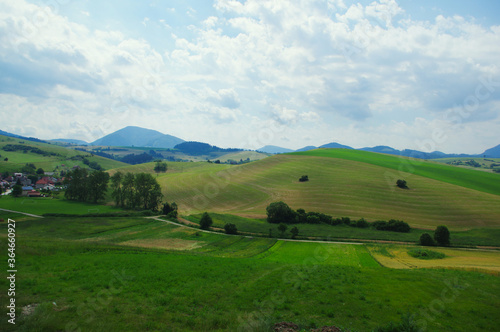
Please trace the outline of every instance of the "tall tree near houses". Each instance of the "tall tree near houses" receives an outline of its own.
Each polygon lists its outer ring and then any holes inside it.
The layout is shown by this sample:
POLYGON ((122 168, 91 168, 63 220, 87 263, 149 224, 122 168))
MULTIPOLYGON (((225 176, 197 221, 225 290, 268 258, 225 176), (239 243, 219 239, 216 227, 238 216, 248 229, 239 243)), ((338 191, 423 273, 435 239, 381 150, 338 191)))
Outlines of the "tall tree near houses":
POLYGON ((122 184, 123 178, 124 176, 122 172, 118 171, 111 178, 111 184, 112 196, 115 202, 116 207, 117 206, 124 206, 124 197, 123 193, 122 184))
POLYGON ((104 200, 107 189, 109 180, 109 174, 103 171, 94 171, 89 174, 88 179, 88 186, 89 198, 92 202, 96 203, 100 200, 104 200))
POLYGON ((136 198, 135 177, 133 173, 126 173, 123 178, 122 183, 122 200, 123 204, 122 207, 133 208, 137 206, 136 198))

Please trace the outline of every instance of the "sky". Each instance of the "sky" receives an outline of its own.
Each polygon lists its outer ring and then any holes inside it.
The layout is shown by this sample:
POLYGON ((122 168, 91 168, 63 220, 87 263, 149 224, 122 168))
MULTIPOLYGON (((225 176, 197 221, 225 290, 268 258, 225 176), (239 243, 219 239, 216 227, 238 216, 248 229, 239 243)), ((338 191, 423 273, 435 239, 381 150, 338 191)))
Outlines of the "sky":
POLYGON ((140 126, 191 141, 200 141, 223 147, 256 149, 268 144, 294 149, 336 142, 357 148, 384 145, 430 152, 436 150, 448 153, 479 153, 500 143, 500 2, 495 0, 465 1, 394 0, 360 1, 334 0, 228 0, 152 1, 0 0, 0 130, 43 139, 70 138, 91 142, 126 126, 140 126))

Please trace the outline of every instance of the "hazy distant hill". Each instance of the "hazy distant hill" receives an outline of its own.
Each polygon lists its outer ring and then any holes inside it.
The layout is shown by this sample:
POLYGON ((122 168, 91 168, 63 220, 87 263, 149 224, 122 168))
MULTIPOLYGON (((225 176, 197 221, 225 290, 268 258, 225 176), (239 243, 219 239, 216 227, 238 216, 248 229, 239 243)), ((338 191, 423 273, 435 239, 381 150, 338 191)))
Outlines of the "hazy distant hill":
POLYGON ((31 137, 26 137, 19 135, 6 132, 2 130, 0 130, 0 135, 2 135, 10 137, 19 138, 25 140, 37 142, 46 142, 37 138, 31 137))
POLYGON ((77 145, 88 145, 89 143, 82 140, 72 139, 53 139, 49 141, 52 142, 61 143, 65 143, 77 145))
POLYGON ((349 149, 353 149, 352 147, 344 145, 334 142, 326 144, 320 146, 319 148, 340 148, 349 149))
POLYGON ((267 145, 259 149, 256 149, 256 151, 274 154, 281 153, 295 152, 294 151, 294 150, 272 145, 267 145))
POLYGON ((133 126, 129 126, 105 136, 91 143, 91 145, 106 146, 126 146, 145 147, 168 148, 172 148, 185 141, 182 139, 153 130, 133 126))
POLYGON ((298 149, 294 152, 300 152, 307 151, 315 149, 317 149, 317 147, 315 146, 307 146, 300 149, 298 149))
POLYGON ((498 146, 489 149, 483 152, 481 155, 481 156, 485 155, 484 156, 492 158, 500 158, 500 145, 496 145, 498 146))
POLYGON ((369 147, 358 149, 360 150, 372 152, 382 153, 393 154, 399 154, 400 152, 400 151, 391 147, 387 146, 377 146, 373 147, 369 147))

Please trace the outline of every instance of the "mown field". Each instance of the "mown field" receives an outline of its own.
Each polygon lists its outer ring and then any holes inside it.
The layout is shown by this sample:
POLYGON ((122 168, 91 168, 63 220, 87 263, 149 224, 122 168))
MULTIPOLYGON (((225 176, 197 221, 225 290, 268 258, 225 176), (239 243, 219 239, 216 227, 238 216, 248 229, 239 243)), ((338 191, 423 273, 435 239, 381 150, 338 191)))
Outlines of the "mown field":
MULTIPOLYGON (((208 211, 218 213, 226 213, 255 218, 265 218, 265 209, 272 202, 283 200, 294 209, 303 208, 307 211, 323 212, 336 217, 348 216, 353 219, 365 218, 370 221, 395 219, 404 220, 414 227, 429 228, 444 224, 453 229, 486 228, 500 228, 500 175, 481 172, 424 161, 412 164, 412 172, 401 172, 397 169, 405 163, 410 163, 409 159, 366 152, 337 149, 326 150, 308 151, 309 154, 296 154, 278 155, 244 165, 234 166, 203 163, 169 163, 169 171, 158 176, 166 200, 178 202, 182 215, 186 215, 208 211), (410 190, 396 188, 395 183, 398 178, 406 179, 410 190), (303 175, 308 175, 310 180, 306 182, 297 181, 303 175)), ((153 171, 153 164, 121 168, 124 171, 153 171)))
MULTIPOLYGON (((415 325, 427 331, 454 331, 495 330, 500 322, 497 312, 500 301, 500 280, 498 276, 477 272, 442 269, 392 269, 380 266, 365 245, 297 243, 271 239, 209 234, 151 219, 141 218, 55 218, 33 219, 27 218, 16 222, 16 261, 18 272, 16 276, 17 331, 105 331, 143 330, 149 331, 270 331, 273 323, 284 321, 295 322, 305 330, 326 325, 336 325, 352 331, 370 331, 391 321, 398 322, 403 314, 411 314, 415 325), (30 305, 37 307, 31 314, 22 314, 22 308, 30 305)), ((0 250, 6 253, 6 224, 1 224, 0 250)), ((0 330, 12 330, 5 318, 0 321, 0 330)), ((6 292, 0 292, 0 300, 4 309, 8 300, 6 292)), ((7 279, 1 278, 0 288, 8 289, 7 279)))
POLYGON ((493 272, 500 276, 500 252, 496 251, 481 251, 465 249, 437 248, 426 248, 410 246, 390 245, 370 245, 368 248, 377 261, 384 266, 397 269, 420 268, 454 268, 493 272), (412 257, 408 252, 412 250, 420 250, 436 252, 444 254, 444 258, 438 259, 424 259, 412 257))

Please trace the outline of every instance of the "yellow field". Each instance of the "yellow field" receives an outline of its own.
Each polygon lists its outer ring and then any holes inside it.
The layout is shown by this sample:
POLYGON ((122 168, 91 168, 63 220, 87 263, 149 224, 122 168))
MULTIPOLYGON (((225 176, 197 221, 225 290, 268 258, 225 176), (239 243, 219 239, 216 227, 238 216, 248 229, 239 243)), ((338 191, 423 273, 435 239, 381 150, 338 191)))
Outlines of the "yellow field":
POLYGON ((427 260, 415 258, 407 254, 408 250, 417 248, 421 249, 426 247, 414 247, 386 245, 369 245, 368 248, 373 257, 382 265, 389 268, 400 269, 423 268, 443 268, 458 269, 500 272, 500 252, 462 249, 438 248, 429 248, 429 250, 443 253, 447 256, 442 259, 435 259, 427 260))

